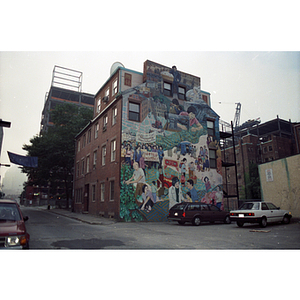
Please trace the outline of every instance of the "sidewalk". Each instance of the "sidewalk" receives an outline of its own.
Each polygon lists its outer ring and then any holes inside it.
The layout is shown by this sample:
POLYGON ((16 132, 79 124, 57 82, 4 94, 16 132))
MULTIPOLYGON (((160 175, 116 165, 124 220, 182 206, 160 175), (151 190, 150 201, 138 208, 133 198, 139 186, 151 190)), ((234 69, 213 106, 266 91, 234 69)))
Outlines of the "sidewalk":
POLYGON ((47 206, 42 206, 38 208, 49 212, 59 215, 63 216, 80 221, 88 224, 95 225, 110 225, 116 223, 116 220, 112 218, 106 218, 98 216, 87 214, 89 213, 76 213, 66 209, 50 208, 52 209, 48 210, 47 206))

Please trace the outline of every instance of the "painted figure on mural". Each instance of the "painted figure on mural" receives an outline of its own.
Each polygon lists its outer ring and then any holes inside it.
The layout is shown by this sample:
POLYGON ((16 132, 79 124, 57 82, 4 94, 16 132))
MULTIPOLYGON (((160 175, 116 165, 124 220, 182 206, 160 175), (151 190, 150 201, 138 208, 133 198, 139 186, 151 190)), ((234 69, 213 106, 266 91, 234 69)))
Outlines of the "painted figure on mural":
POLYGON ((173 94, 177 94, 178 96, 178 84, 179 84, 181 80, 181 76, 180 72, 177 71, 177 67, 175 66, 173 66, 171 70, 168 72, 173 75, 173 94))
POLYGON ((134 170, 133 174, 131 178, 124 183, 128 184, 126 185, 133 184, 135 188, 135 199, 138 201, 136 202, 140 202, 138 198, 138 197, 142 195, 142 188, 145 183, 146 185, 145 175, 143 169, 138 166, 140 165, 136 162, 134 162, 133 165, 134 170))
POLYGON ((151 190, 147 184, 144 184, 142 187, 142 193, 143 205, 141 206, 141 210, 146 210, 144 211, 150 212, 155 202, 154 199, 153 194, 151 190))
POLYGON ((199 201, 199 199, 197 191, 194 186, 194 181, 192 179, 188 179, 190 180, 187 180, 187 188, 188 188, 191 195, 191 198, 193 202, 195 202, 199 201))
POLYGON ((168 192, 169 198, 169 209, 174 206, 174 205, 182 202, 186 200, 185 199, 183 196, 181 186, 178 177, 173 177, 172 180, 172 185, 169 189, 169 194, 168 192))

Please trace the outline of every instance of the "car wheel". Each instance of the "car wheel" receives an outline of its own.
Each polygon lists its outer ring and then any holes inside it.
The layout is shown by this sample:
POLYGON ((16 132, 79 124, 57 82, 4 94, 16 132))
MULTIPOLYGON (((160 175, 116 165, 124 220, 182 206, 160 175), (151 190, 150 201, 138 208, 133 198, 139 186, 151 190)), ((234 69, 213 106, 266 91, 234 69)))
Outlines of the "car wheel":
POLYGON ((237 221, 238 228, 239 227, 243 227, 244 223, 240 221, 237 221))
POLYGON ((260 226, 264 228, 265 227, 267 226, 267 219, 264 217, 263 217, 260 222, 260 226))
POLYGON ((177 222, 181 225, 184 225, 185 223, 185 221, 179 221, 177 222))
POLYGON ((193 220, 193 225, 198 226, 201 224, 201 220, 199 216, 196 216, 193 220))
POLYGON ((224 220, 225 225, 226 224, 230 224, 231 222, 230 217, 228 216, 226 216, 224 220))
POLYGON ((289 224, 290 223, 290 219, 286 214, 283 218, 283 219, 282 223, 285 224, 289 224))

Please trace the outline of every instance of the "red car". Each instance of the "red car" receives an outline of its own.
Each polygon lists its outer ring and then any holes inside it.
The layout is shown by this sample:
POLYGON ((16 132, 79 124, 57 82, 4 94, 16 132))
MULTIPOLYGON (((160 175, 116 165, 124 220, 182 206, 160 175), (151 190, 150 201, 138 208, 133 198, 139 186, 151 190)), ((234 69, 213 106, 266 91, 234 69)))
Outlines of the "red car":
POLYGON ((0 199, 0 249, 29 249, 29 242, 30 236, 26 230, 25 223, 28 219, 28 217, 23 217, 22 213, 19 206, 17 202, 10 200, 6 200, 0 199))

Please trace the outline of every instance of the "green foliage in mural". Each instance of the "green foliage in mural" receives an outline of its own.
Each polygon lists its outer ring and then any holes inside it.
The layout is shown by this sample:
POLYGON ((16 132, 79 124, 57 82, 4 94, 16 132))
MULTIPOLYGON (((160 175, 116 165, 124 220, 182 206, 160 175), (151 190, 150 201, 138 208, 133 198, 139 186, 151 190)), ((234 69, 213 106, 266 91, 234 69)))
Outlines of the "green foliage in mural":
POLYGON ((120 201, 120 218, 126 221, 126 222, 133 221, 141 221, 145 218, 140 214, 138 205, 136 204, 135 199, 134 192, 134 188, 132 184, 128 185, 124 182, 127 180, 131 178, 133 174, 133 170, 129 165, 125 164, 124 164, 121 169, 121 180, 120 201))

